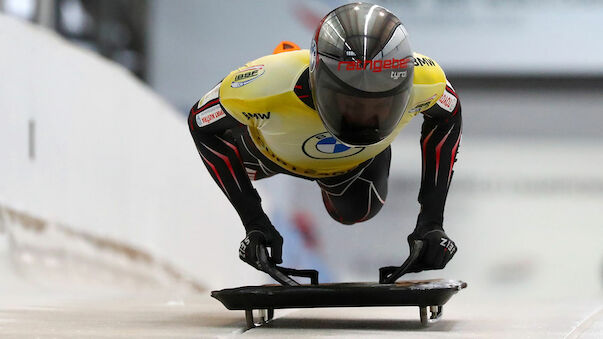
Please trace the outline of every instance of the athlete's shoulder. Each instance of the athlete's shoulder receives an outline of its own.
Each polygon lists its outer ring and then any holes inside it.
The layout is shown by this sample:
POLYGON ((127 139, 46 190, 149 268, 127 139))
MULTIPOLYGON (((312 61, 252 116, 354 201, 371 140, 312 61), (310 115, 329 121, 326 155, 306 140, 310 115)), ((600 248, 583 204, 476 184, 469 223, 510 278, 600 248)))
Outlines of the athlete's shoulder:
POLYGON ((421 85, 432 85, 443 84, 445 85, 446 81, 446 77, 444 71, 434 59, 419 53, 413 53, 414 63, 414 79, 413 83, 421 85))
POLYGON ((409 104, 409 111, 411 117, 428 109, 434 105, 443 94, 446 86, 446 77, 443 70, 434 59, 419 53, 413 53, 414 65, 413 88, 413 94, 411 102, 409 104))
POLYGON ((222 103, 227 105, 232 104, 236 101, 244 100, 248 106, 254 101, 292 91, 298 78, 309 65, 309 50, 299 50, 269 55, 265 56, 247 63, 243 66, 231 72, 222 82, 220 89, 220 98, 222 103))

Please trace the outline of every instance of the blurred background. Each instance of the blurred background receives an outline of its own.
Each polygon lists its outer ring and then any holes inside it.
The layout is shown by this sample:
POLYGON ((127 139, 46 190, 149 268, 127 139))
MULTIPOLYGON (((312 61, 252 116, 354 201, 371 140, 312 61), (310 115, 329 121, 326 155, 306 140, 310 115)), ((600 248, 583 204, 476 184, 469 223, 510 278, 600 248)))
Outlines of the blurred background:
MULTIPOLYGON (((18 302, 25 280, 38 286, 69 281, 75 286, 132 287, 177 284, 200 291, 268 282, 267 278, 239 261, 236 250, 245 233, 232 207, 212 181, 197 154, 185 122, 189 108, 230 71, 270 52, 282 40, 290 40, 307 49, 316 24, 327 12, 346 2, 325 0, 297 1, 24 0, 1 0, 0 5, 0 157, 0 264, 6 292, 18 302)), ((410 278, 442 277, 466 280, 475 296, 601 297, 603 290, 603 53, 603 0, 485 0, 409 0, 405 1, 374 1, 395 13, 407 27, 414 49, 437 60, 461 98, 464 118, 464 133, 445 212, 445 230, 456 242, 460 250, 444 271, 413 274, 410 278)), ((351 227, 335 223, 326 213, 316 184, 280 176, 255 183, 273 222, 285 238, 284 266, 319 269, 322 281, 377 281, 380 266, 401 264, 408 254, 407 236, 414 227, 419 206, 417 200, 421 168, 419 142, 422 117, 417 117, 394 142, 388 201, 376 218, 351 227)))

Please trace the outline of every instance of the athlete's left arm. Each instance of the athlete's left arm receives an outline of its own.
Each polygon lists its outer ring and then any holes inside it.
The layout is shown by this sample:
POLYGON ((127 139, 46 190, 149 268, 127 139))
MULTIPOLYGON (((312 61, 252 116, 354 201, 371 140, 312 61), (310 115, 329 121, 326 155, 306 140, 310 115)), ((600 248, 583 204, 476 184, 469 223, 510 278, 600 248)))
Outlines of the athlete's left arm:
POLYGON ((418 199, 421 205, 421 209, 417 222, 417 231, 426 232, 437 228, 441 229, 443 224, 443 213, 446 200, 453 173, 453 168, 461 139, 462 127, 461 105, 459 98, 448 81, 444 93, 435 105, 423 112, 424 120, 421 133, 422 171, 421 187, 418 199))

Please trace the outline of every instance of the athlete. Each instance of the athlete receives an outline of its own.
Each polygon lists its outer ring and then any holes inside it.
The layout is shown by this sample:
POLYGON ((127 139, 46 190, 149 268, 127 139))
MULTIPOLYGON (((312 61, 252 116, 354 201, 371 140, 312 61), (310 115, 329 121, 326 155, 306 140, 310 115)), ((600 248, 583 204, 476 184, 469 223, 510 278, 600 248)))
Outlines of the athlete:
POLYGON ((283 42, 273 54, 252 61, 230 73, 191 108, 188 121, 190 130, 199 154, 212 177, 239 214, 247 234, 239 249, 239 258, 260 270, 256 249, 261 244, 271 249, 269 260, 276 264, 281 263, 283 239, 262 209, 261 200, 251 182, 278 174, 285 174, 316 182, 320 187, 324 204, 331 217, 343 224, 350 225, 368 220, 377 214, 385 202, 391 155, 391 143, 412 118, 419 114, 423 116, 420 143, 422 154, 422 175, 419 196, 420 209, 415 229, 407 238, 408 242, 422 239, 424 246, 410 272, 443 268, 456 252, 456 246, 443 230, 443 212, 461 137, 462 122, 460 100, 439 66, 432 58, 411 51, 407 31, 396 16, 382 7, 366 3, 353 3, 336 8, 321 21, 313 37, 310 50, 301 50, 292 42, 283 42))

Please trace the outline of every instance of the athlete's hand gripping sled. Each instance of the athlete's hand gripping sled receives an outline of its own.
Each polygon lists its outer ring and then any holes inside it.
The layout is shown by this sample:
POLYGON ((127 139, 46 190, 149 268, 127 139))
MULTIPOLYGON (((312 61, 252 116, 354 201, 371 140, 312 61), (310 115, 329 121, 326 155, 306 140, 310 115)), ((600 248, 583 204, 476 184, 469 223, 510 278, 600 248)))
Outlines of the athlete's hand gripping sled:
POLYGON ((424 244, 418 240, 411 244, 410 255, 401 266, 388 266, 380 269, 379 283, 341 283, 319 284, 317 270, 298 270, 281 267, 269 262, 267 249, 263 246, 259 246, 257 255, 259 267, 282 285, 249 286, 212 291, 211 295, 222 302, 229 310, 245 310, 247 328, 252 328, 269 322, 274 317, 274 309, 291 308, 346 307, 385 306, 419 306, 421 323, 425 325, 439 320, 442 314, 442 306, 456 293, 468 285, 462 281, 444 280, 406 281, 396 282, 396 280, 408 271, 420 256, 424 244), (299 284, 292 276, 310 278, 311 284, 299 284), (260 311, 260 322, 254 321, 253 310, 260 311), (428 308, 431 313, 428 317, 428 308))
POLYGON ((256 257, 258 260, 257 264, 260 270, 270 275, 276 281, 285 286, 301 286, 298 282, 291 278, 291 276, 305 277, 310 279, 312 285, 318 285, 318 271, 312 269, 302 270, 281 267, 269 262, 267 248, 261 244, 257 248, 256 257))
POLYGON ((414 240, 411 244, 410 248, 410 252, 409 256, 401 266, 391 266, 383 267, 379 269, 379 284, 394 284, 398 278, 407 273, 413 266, 419 257, 423 248, 423 241, 419 240, 414 240))

